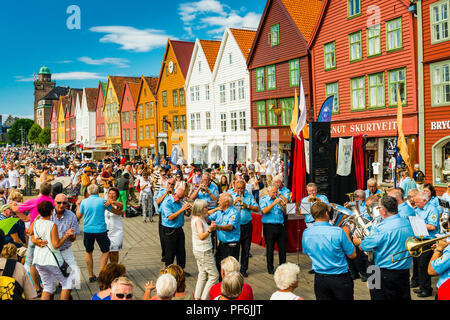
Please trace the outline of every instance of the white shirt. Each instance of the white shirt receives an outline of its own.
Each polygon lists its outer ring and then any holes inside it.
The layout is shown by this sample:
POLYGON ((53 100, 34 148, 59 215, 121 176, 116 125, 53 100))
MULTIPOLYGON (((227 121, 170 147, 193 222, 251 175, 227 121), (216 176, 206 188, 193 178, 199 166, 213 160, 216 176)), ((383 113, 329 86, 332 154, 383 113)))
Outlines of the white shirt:
POLYGON ((277 292, 273 293, 270 299, 271 300, 302 300, 302 298, 296 295, 291 292, 285 292, 275 291, 277 292))
POLYGON ((15 169, 13 170, 8 172, 9 184, 10 182, 11 187, 17 187, 19 184, 19 179, 20 175, 18 171, 15 169))
POLYGON ((380 166, 381 164, 377 162, 373 162, 375 163, 372 163, 373 170, 373 174, 376 175, 380 174, 379 171, 380 166))
POLYGON ((260 170, 260 166, 259 162, 255 161, 257 162, 254 162, 255 172, 259 172, 260 170))
POLYGON ((271 161, 270 160, 266 162, 266 174, 269 175, 270 173, 270 176, 273 172, 273 165, 271 161))

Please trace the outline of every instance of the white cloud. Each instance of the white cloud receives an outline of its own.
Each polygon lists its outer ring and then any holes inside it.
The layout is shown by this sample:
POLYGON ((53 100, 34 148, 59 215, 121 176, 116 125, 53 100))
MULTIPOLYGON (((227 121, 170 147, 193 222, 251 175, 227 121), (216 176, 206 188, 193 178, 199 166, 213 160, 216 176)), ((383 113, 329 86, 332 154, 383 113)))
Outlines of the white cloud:
MULTIPOLYGON (((52 80, 90 80, 105 79, 106 77, 97 73, 87 72, 67 72, 65 73, 53 73, 52 76, 52 80)), ((17 82, 33 82, 35 78, 31 77, 15 76, 17 82)))
POLYGON ((201 0, 197 2, 193 2, 183 3, 179 5, 179 14, 184 24, 184 28, 189 38, 196 38, 192 31, 207 28, 211 29, 206 33, 213 35, 220 35, 224 31, 226 27, 237 28, 246 28, 257 29, 261 15, 254 12, 249 12, 244 15, 246 8, 241 6, 239 10, 232 10, 228 5, 224 4, 217 0, 201 0))
POLYGON ((78 60, 87 64, 92 65, 105 65, 110 64, 115 65, 121 68, 125 68, 128 67, 128 63, 131 62, 127 59, 121 58, 112 58, 106 57, 108 58, 98 59, 96 60, 89 57, 79 57, 78 60))
POLYGON ((165 47, 169 37, 173 38, 162 30, 150 29, 142 30, 127 26, 99 26, 90 28, 90 32, 107 33, 99 41, 103 43, 113 43, 121 45, 121 49, 137 52, 147 52, 160 47, 165 47))

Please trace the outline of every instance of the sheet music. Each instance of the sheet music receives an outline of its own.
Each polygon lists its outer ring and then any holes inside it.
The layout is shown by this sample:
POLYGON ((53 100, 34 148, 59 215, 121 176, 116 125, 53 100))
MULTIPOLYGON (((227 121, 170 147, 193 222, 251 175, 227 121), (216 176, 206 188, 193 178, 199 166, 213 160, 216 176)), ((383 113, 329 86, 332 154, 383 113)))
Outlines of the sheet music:
POLYGON ((286 214, 289 215, 295 215, 297 212, 296 207, 296 203, 287 203, 286 206, 286 214))
POLYGON ((407 217, 409 218, 415 237, 420 238, 426 237, 429 236, 428 230, 427 230, 424 219, 418 216, 411 216, 407 217))
POLYGON ((300 214, 303 215, 307 214, 311 214, 311 210, 312 204, 311 202, 304 202, 302 201, 300 205, 300 214))

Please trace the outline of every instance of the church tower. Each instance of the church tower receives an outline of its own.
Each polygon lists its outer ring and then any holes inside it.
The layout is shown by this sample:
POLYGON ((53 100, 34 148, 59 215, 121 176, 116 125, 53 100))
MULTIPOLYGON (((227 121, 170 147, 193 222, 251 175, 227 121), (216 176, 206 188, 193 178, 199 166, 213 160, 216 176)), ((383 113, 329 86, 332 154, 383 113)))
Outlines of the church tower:
POLYGON ((56 83, 51 81, 51 74, 49 69, 45 66, 41 67, 38 75, 38 79, 34 81, 34 119, 32 120, 36 121, 37 117, 37 114, 38 102, 48 94, 56 85, 56 83))

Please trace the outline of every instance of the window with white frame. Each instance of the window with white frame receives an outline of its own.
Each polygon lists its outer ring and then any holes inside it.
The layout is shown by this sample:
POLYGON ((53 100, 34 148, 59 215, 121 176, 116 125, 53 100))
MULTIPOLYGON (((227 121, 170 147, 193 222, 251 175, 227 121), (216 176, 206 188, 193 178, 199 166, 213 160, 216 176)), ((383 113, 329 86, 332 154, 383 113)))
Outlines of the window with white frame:
POLYGON ((219 89, 220 97, 220 103, 225 103, 226 101, 226 95, 225 88, 225 84, 221 84, 223 85, 220 85, 219 89))
POLYGON ((239 80, 238 82, 238 86, 239 100, 241 100, 245 99, 245 93, 244 80, 239 80))
POLYGON ((240 131, 245 131, 246 129, 246 113, 245 111, 241 111, 240 110, 239 115, 240 131))
POLYGON ((200 113, 196 113, 196 124, 197 130, 201 130, 201 120, 200 113))
POLYGON ((237 114, 236 112, 232 112, 230 113, 231 123, 231 131, 237 131, 237 114))
POLYGON ((449 8, 449 0, 444 0, 430 5, 430 13, 431 35, 431 42, 435 43, 444 41, 449 40, 449 16, 448 12, 449 8))
POLYGON ((211 114, 210 112, 206 112, 206 129, 209 130, 211 129, 211 114))
POLYGON ((431 90, 432 106, 436 106, 449 105, 450 103, 450 60, 442 62, 433 64, 430 66, 431 70, 431 90))
POLYGON ((200 86, 196 86, 195 89, 195 97, 196 101, 200 101, 200 86))
POLYGON ((191 130, 193 130, 194 132, 195 128, 195 114, 191 114, 190 116, 191 120, 191 130))
POLYGON ((208 83, 206 86, 205 84, 205 100, 210 100, 210 87, 208 83))
POLYGON ((227 122, 226 117, 226 113, 222 113, 220 114, 221 122, 221 132, 226 132, 227 122))
POLYGON ((233 60, 232 57, 232 53, 229 53, 229 64, 231 65, 233 60))
POLYGON ((235 82, 231 82, 230 85, 230 101, 235 101, 236 99, 236 84, 235 82))
POLYGON ((190 90, 191 102, 194 102, 195 100, 195 96, 194 87, 190 87, 190 90))

